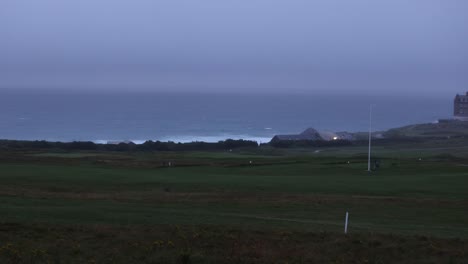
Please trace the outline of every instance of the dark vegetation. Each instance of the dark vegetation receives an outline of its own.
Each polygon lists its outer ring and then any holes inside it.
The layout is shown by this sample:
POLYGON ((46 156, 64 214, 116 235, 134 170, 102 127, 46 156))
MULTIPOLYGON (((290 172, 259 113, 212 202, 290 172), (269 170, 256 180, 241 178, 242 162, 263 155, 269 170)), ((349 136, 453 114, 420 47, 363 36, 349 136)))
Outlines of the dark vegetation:
POLYGON ((403 264, 436 263, 448 264, 453 263, 466 263, 468 256, 468 243, 460 239, 447 239, 422 236, 401 236, 389 234, 355 234, 347 236, 328 232, 298 232, 285 230, 255 231, 212 226, 182 227, 174 225, 154 226, 109 226, 105 225, 87 226, 61 226, 10 224, 0 224, 0 240, 9 242, 0 245, 0 263, 7 263, 174 263, 330 263, 394 263, 403 264))
POLYGON ((147 141, 140 145, 132 143, 104 144, 97 144, 93 142, 59 142, 35 141, 0 140, 0 148, 5 150, 10 149, 54 149, 74 151, 75 150, 87 150, 110 151, 180 151, 203 150, 224 150, 237 148, 256 147, 258 146, 257 142, 245 140, 236 140, 229 139, 217 142, 218 143, 197 142, 183 143, 152 141, 147 141))
MULTIPOLYGON (((270 146, 280 148, 288 148, 309 147, 331 147, 348 146, 353 145, 353 141, 343 140, 335 140, 331 141, 317 140, 274 140, 269 143, 270 146)), ((356 141, 355 144, 357 143, 356 141)))
MULTIPOLYGON (((259 144, 255 141, 243 140, 235 140, 229 139, 224 141, 220 141, 215 143, 201 142, 177 143, 173 142, 147 141, 142 144, 127 143, 109 144, 99 144, 92 142, 82 142, 78 141, 70 142, 29 141, 9 140, 0 140, 0 149, 7 150, 53 150, 76 151, 117 151, 121 152, 132 151, 208 151, 229 150, 243 148, 256 149, 260 147, 270 146, 276 148, 283 148, 287 149, 304 148, 339 147, 354 146, 364 146, 368 144, 368 141, 364 140, 351 141, 345 140, 335 140, 331 141, 317 140, 300 140, 296 141, 290 140, 285 140, 273 141, 269 143, 259 144)), ((378 146, 383 145, 424 142, 424 139, 418 138, 402 137, 400 138, 392 138, 374 139, 373 144, 378 146)))

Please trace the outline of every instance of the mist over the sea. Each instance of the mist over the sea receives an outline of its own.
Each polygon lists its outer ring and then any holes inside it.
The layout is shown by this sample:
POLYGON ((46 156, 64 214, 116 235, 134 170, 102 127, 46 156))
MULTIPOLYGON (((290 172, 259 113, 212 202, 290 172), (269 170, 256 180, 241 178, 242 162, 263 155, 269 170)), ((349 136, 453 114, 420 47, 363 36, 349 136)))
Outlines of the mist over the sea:
POLYGON ((414 123, 426 123, 451 116, 452 106, 451 95, 439 99, 432 97, 404 97, 324 94, 292 95, 245 95, 178 93, 68 93, 18 92, 10 91, 3 93, 0 99, 0 139, 7 139, 65 141, 88 140, 99 142, 130 140, 140 143, 146 140, 177 141, 175 142, 207 141, 211 142, 230 138, 237 139, 241 138, 264 142, 269 141, 274 134, 297 133, 311 126, 320 130, 337 131, 367 131, 369 123, 369 105, 374 104, 373 122, 374 130, 382 130, 414 123))

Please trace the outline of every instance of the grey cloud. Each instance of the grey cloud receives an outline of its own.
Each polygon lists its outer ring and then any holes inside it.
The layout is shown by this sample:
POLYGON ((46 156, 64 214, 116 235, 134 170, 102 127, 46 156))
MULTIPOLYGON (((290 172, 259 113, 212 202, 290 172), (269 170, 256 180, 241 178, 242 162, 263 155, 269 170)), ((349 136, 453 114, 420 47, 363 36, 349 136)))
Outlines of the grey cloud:
POLYGON ((465 75, 468 69, 468 20, 466 13, 468 2, 455 0, 403 0, 381 1, 367 0, 345 1, 332 0, 312 1, 303 0, 279 1, 266 0, 232 1, 209 0, 193 1, 174 0, 162 1, 85 0, 77 1, 49 0, 5 0, 0 3, 0 87, 54 87, 58 89, 72 89, 66 87, 77 87, 97 89, 129 89, 159 91, 190 91, 297 92, 340 91, 407 92, 409 86, 414 93, 422 92, 438 94, 465 90, 468 85, 468 79, 465 75))

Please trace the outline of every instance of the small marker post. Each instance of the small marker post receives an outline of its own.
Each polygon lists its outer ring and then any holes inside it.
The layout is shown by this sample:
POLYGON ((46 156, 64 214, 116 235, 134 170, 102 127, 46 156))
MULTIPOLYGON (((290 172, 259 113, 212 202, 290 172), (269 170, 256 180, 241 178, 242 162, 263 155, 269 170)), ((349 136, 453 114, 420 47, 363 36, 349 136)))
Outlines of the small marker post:
POLYGON ((347 234, 348 228, 348 224, 349 214, 350 213, 346 212, 345 221, 344 233, 347 234))

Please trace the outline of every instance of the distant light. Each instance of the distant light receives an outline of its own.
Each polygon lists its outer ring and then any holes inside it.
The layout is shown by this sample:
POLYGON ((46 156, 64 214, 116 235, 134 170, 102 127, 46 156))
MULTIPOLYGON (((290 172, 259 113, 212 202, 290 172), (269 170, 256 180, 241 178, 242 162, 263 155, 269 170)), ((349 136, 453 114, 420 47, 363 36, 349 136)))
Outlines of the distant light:
POLYGON ((334 138, 333 136, 333 140, 337 140, 339 138, 335 136, 334 138))

